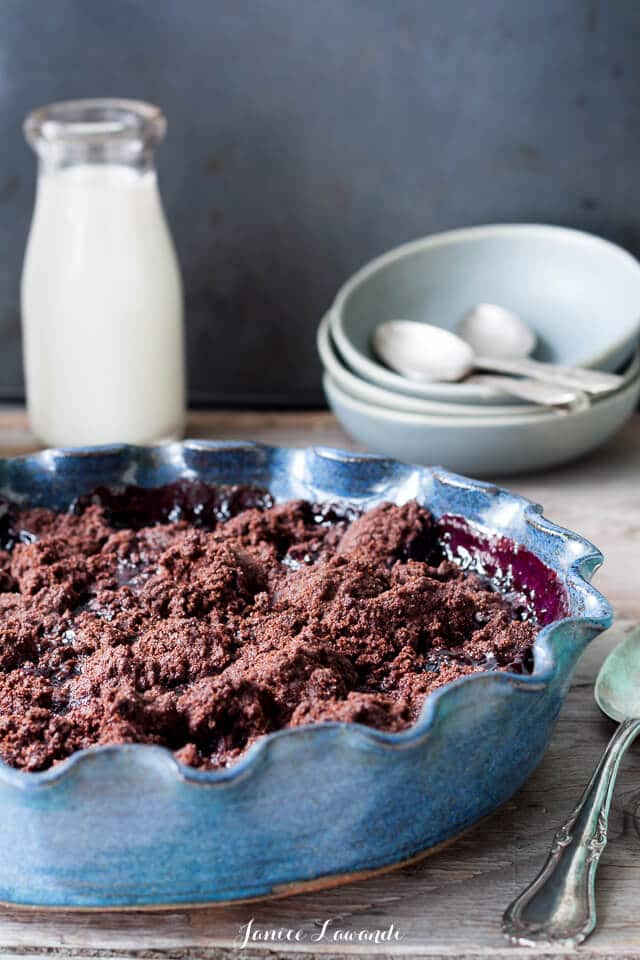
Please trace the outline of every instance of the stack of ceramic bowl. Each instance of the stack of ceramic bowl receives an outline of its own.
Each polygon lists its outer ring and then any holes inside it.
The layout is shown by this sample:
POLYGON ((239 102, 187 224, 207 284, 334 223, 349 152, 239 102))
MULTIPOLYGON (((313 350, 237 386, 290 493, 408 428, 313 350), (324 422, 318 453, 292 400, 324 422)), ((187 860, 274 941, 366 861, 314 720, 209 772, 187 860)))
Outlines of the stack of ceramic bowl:
POLYGON ((637 407, 640 390, 638 339, 640 320, 640 264, 624 250, 598 237, 568 229, 537 225, 499 225, 454 231, 426 238, 395 249, 364 267, 341 288, 318 331, 318 346, 324 370, 324 388, 330 405, 347 432, 366 449, 416 464, 440 464, 450 469, 479 476, 493 476, 546 468, 576 458, 596 448, 617 431, 637 407), (548 362, 617 372, 622 375, 615 390, 563 410, 519 401, 480 383, 411 381, 383 365, 373 349, 373 333, 381 323, 402 318, 455 330, 461 318, 476 304, 494 303, 518 315, 536 335, 534 358, 548 362))

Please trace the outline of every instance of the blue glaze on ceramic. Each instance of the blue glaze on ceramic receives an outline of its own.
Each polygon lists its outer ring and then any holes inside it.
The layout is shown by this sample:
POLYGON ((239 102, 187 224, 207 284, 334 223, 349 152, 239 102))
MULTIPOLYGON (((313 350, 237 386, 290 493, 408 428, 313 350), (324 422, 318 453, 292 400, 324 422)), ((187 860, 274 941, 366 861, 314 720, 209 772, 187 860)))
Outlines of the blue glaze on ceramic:
POLYGON ((610 605, 588 582, 603 557, 590 543, 544 519, 535 505, 508 492, 432 468, 416 468, 387 460, 320 449, 296 450, 200 441, 155 448, 109 447, 44 453, 0 462, 0 492, 38 504, 64 507, 76 496, 99 485, 124 482, 153 487, 186 476, 216 483, 254 483, 268 486, 279 499, 294 497, 351 501, 367 507, 385 498, 401 502, 415 496, 437 515, 456 514, 523 545, 555 571, 567 594, 568 616, 541 629, 535 643, 535 668, 531 675, 484 673, 461 679, 428 696, 420 720, 408 730, 393 735, 355 724, 322 724, 278 732, 255 744, 232 768, 204 773, 179 765, 167 749, 142 745, 103 747, 80 752, 48 771, 29 775, 0 764, 0 900, 20 904, 96 908, 210 902, 269 895, 290 884, 390 865, 451 838, 501 805, 523 784, 543 755, 578 658, 585 645, 612 620, 610 605))

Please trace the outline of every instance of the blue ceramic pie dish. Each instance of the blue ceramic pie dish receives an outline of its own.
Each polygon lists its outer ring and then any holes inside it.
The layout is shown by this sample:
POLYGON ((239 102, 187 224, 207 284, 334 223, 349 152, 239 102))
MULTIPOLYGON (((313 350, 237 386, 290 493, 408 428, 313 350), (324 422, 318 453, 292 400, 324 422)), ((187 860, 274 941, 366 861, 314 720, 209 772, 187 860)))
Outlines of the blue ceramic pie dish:
POLYGON ((268 487, 279 501, 294 497, 371 506, 384 499, 402 502, 415 497, 443 521, 452 555, 510 575, 534 597, 541 626, 534 646, 534 670, 529 674, 488 672, 463 678, 430 694, 417 723, 401 733, 385 733, 356 724, 327 723, 276 732, 257 742, 233 767, 205 772, 180 765, 166 748, 144 745, 109 746, 82 751, 43 773, 24 773, 0 763, 0 901, 23 905, 96 909, 202 904, 286 894, 329 885, 396 865, 449 841, 504 803, 522 785, 543 756, 580 652, 611 620, 611 607, 588 582, 603 558, 590 543, 542 518, 539 507, 508 492, 433 468, 418 468, 383 459, 323 449, 300 450, 200 441, 155 448, 113 447, 44 452, 33 456, 0 461, 0 492, 12 498, 60 508, 99 485, 130 483, 153 487, 187 476, 211 483, 250 483, 268 487))

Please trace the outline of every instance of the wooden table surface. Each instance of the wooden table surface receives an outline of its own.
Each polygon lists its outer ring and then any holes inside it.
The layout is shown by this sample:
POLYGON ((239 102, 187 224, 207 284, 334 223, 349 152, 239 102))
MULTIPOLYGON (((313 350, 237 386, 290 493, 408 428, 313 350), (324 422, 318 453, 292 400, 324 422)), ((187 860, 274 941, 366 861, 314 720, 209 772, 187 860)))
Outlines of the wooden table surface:
MULTIPOLYGON (((600 927, 578 951, 550 950, 544 952, 509 946, 500 934, 500 916, 505 906, 538 869, 544 859, 554 830, 574 805, 612 731, 612 724, 600 715, 592 699, 592 681, 605 652, 640 615, 640 416, 636 416, 613 442, 588 459, 556 471, 505 480, 504 485, 543 504, 548 518, 573 528, 594 541, 608 557, 596 583, 614 604, 620 623, 592 645, 583 658, 547 754, 534 776, 507 806, 448 849, 401 871, 332 890, 263 904, 150 914, 136 913, 78 914, 0 909, 0 959, 6 957, 168 958, 279 957, 324 957, 363 956, 469 960, 490 957, 582 956, 591 960, 638 960, 640 953, 640 750, 630 753, 621 774, 612 809, 609 843, 602 858, 597 887, 600 927), (298 941, 254 942, 242 950, 242 931, 250 921, 258 934, 298 932, 298 941), (376 943, 356 937, 379 937, 392 926, 392 939, 376 943)), ((190 419, 188 435, 221 439, 254 439, 289 445, 323 444, 354 448, 329 413, 254 413, 196 412, 190 419)), ((15 455, 36 449, 21 410, 0 410, 0 455, 15 455)))

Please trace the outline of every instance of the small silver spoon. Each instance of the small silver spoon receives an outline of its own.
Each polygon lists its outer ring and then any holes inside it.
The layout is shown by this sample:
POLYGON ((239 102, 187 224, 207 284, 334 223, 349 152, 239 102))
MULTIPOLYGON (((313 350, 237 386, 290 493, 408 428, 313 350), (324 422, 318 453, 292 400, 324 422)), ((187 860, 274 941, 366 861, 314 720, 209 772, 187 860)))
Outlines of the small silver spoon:
POLYGON ((606 658, 597 677, 594 694, 597 704, 606 715, 620 724, 610 741, 578 805, 563 826, 556 832, 549 856, 540 873, 507 909, 503 918, 503 931, 511 942, 531 946, 557 944, 572 947, 582 942, 596 927, 595 880, 599 859, 607 841, 608 817, 618 769, 625 751, 640 733, 640 628, 636 627, 606 658))
MULTIPOLYGON (((528 378, 519 378, 501 375, 481 374, 464 375, 468 369, 466 362, 459 369, 459 379, 463 379, 467 382, 489 387, 509 396, 519 398, 531 403, 545 405, 562 413, 577 409, 589 408, 589 400, 584 392, 562 386, 528 378)), ((412 362, 412 357, 397 357, 398 341, 402 347, 404 341, 398 339, 395 335, 387 341, 382 325, 376 329, 374 336, 374 348, 382 360, 389 366, 410 380, 417 381, 449 378, 449 371, 432 370, 437 376, 425 377, 423 373, 414 371, 408 364, 412 362)), ((453 335, 440 328, 432 327, 434 340, 440 342, 440 349, 445 352, 453 335)), ((438 355, 432 353, 432 361, 434 365, 438 355)), ((405 321, 395 321, 394 329, 405 321)))
MULTIPOLYGON (((518 314, 496 304, 482 303, 475 306, 464 315, 454 331, 478 353, 482 353, 487 344, 491 343, 491 355, 500 359, 521 359, 529 356, 536 346, 537 336, 518 314)), ((591 404, 586 393, 528 378, 516 378, 503 375, 476 374, 466 378, 466 382, 484 385, 503 393, 513 395, 530 402, 554 407, 559 414, 588 409, 591 404)))
MULTIPOLYGON (((620 376, 599 371, 539 362, 527 358, 509 359, 478 354, 471 345, 455 334, 442 328, 414 321, 394 320, 377 325, 373 335, 373 345, 376 353, 387 365, 409 379, 425 381, 457 381, 463 379, 475 370, 484 370, 522 376, 595 395, 609 392, 620 386, 623 380, 620 376)), ((486 343, 486 349, 491 350, 491 343, 486 343)))

